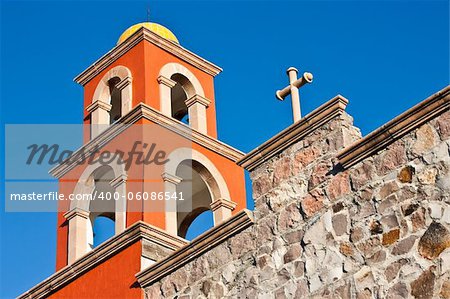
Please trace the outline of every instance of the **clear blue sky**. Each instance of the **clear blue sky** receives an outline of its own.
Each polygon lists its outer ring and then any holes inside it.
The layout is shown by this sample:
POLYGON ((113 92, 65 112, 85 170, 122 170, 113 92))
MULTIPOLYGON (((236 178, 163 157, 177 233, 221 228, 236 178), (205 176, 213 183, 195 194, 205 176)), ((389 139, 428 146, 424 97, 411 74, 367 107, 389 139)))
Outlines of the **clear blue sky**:
MULTIPOLYGON (((225 71, 216 78, 217 119, 220 139, 244 151, 249 151, 292 123, 290 101, 278 102, 274 97, 274 91, 287 83, 286 68, 290 66, 314 73, 314 83, 302 89, 302 111, 308 112, 339 93, 351 100, 347 111, 354 116, 355 124, 366 134, 449 83, 449 1, 291 1, 287 2, 247 1, 150 2, 152 21, 165 25, 175 33, 183 46, 222 67, 225 71)), ((58 124, 80 123, 82 118, 82 88, 72 81, 75 76, 114 46, 122 31, 134 23, 145 21, 148 2, 96 1, 31 2, 1 1, 1 123, 58 124)), ((55 266, 56 216, 50 213, 6 213, 0 210, 1 236, 1 297, 10 298, 16 296, 52 274, 55 266)), ((4 187, 4 156, 3 151, 0 158, 2 173, 2 191, 4 187)))

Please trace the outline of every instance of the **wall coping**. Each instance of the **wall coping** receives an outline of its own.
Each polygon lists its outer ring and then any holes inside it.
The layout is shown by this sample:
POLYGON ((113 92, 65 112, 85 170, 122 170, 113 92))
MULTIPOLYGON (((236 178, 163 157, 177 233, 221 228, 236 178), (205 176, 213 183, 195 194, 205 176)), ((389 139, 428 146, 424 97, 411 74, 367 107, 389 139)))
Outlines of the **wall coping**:
POLYGON ((45 280, 35 286, 28 291, 18 296, 18 299, 33 298, 41 298, 46 297, 51 292, 72 281, 84 273, 137 241, 144 239, 154 242, 171 249, 176 250, 188 244, 188 241, 180 237, 173 236, 162 230, 144 222, 140 221, 135 223, 119 234, 114 236, 77 260, 74 263, 63 268, 45 280))
POLYGON ((174 42, 168 40, 164 38, 144 27, 142 27, 124 41, 113 48, 96 61, 84 71, 76 77, 74 79, 75 82, 80 84, 83 86, 87 84, 90 80, 101 72, 136 45, 140 42, 144 40, 170 53, 184 61, 205 72, 210 75, 215 76, 221 72, 221 68, 174 42))
POLYGON ((151 121, 163 127, 224 157, 234 162, 236 162, 244 156, 244 153, 214 138, 204 134, 173 118, 167 116, 155 109, 143 103, 140 103, 128 113, 93 139, 88 142, 77 150, 60 164, 50 169, 49 173, 56 178, 60 178, 78 165, 84 161, 83 157, 88 158, 95 150, 99 150, 109 142, 128 128, 143 118, 151 121))
POLYGON ((333 98, 310 113, 271 138, 255 149, 250 152, 237 162, 237 164, 250 171, 255 168, 298 141, 335 117, 339 115, 343 114, 348 103, 347 99, 341 95, 338 95, 333 98))
POLYGON ((212 249, 214 247, 236 234, 251 226, 254 222, 252 214, 249 210, 242 210, 227 220, 212 228, 194 239, 187 245, 181 248, 144 270, 135 275, 142 288, 147 286, 160 279, 183 266, 197 257, 212 249))
POLYGON ((450 85, 449 85, 393 119, 343 150, 337 156, 341 165, 346 169, 354 165, 385 148, 390 144, 432 119, 444 112, 450 108, 450 85))

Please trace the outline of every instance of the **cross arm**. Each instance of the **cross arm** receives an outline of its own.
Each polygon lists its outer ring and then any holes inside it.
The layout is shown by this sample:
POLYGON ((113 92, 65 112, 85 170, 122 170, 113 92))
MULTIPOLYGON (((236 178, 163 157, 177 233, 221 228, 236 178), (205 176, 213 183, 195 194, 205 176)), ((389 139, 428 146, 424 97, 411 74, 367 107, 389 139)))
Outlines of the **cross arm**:
POLYGON ((291 85, 296 86, 294 87, 299 88, 304 85, 313 81, 313 76, 310 72, 305 72, 302 77, 295 81, 291 83, 291 84, 280 90, 276 91, 276 98, 281 101, 283 101, 287 95, 291 94, 291 85))

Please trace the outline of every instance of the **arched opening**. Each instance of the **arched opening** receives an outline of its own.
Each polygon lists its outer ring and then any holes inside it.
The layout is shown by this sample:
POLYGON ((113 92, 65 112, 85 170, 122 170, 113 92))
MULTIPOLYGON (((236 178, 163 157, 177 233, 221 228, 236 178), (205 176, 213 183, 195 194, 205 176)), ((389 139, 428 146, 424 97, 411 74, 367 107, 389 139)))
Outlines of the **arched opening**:
POLYGON ((185 238, 186 239, 190 241, 194 239, 196 237, 208 230, 209 228, 213 227, 214 223, 213 218, 213 214, 211 210, 206 210, 198 215, 191 223, 187 230, 187 232, 185 238))
MULTIPOLYGON (((198 216, 203 213, 210 210, 210 206, 215 195, 211 192, 211 187, 215 182, 212 176, 206 168, 199 162, 191 160, 184 160, 177 168, 176 175, 182 179, 181 183, 177 185, 177 194, 183 193, 184 201, 177 201, 177 219, 178 235, 185 238, 190 227, 198 216)), ((201 223, 195 224, 202 229, 194 229, 189 237, 194 238, 199 234, 205 231, 213 226, 213 221, 201 221, 202 217, 200 219, 201 223)))
POLYGON ((114 219, 101 215, 96 217, 93 223, 93 248, 97 247, 100 244, 107 240, 111 237, 114 236, 115 227, 115 223, 114 219))
POLYGON ((112 124, 116 122, 121 117, 131 111, 132 105, 132 78, 131 71, 124 66, 116 66, 108 71, 102 78, 95 89, 91 104, 86 107, 86 110, 90 113, 91 125, 91 139, 96 137, 112 124))
POLYGON ((109 113, 110 115, 110 124, 112 124, 116 122, 122 115, 122 94, 121 89, 117 88, 117 84, 121 81, 119 77, 114 77, 109 80, 108 79, 108 84, 111 100, 111 109, 109 113))
POLYGON ((82 200, 75 200, 70 202, 70 210, 64 215, 68 221, 69 228, 68 237, 68 263, 70 264, 91 250, 97 245, 112 236, 122 232, 126 226, 126 200, 122 200, 126 193, 126 172, 123 165, 119 159, 115 161, 111 161, 109 165, 102 165, 98 160, 96 163, 88 165, 79 178, 73 192, 77 196, 82 195, 82 200), (114 200, 114 194, 119 195, 118 201, 114 200), (111 223, 114 223, 114 229, 111 229, 111 223), (88 198, 83 195, 93 195, 88 198), (94 230, 96 238, 94 241, 94 230))
POLYGON ((188 113, 188 109, 185 102, 188 98, 195 94, 195 90, 192 84, 189 79, 184 76, 180 74, 175 74, 170 78, 177 83, 171 90, 171 106, 172 112, 171 110, 172 117, 183 122, 184 123, 189 125, 188 113))
POLYGON ((91 229, 91 235, 89 238, 89 244, 91 249, 95 247, 111 237, 115 234, 115 203, 114 196, 115 188, 111 186, 110 182, 116 177, 112 168, 112 167, 104 165, 100 167, 93 172, 92 177, 94 185, 92 193, 93 197, 89 204, 89 218, 92 226, 91 229))

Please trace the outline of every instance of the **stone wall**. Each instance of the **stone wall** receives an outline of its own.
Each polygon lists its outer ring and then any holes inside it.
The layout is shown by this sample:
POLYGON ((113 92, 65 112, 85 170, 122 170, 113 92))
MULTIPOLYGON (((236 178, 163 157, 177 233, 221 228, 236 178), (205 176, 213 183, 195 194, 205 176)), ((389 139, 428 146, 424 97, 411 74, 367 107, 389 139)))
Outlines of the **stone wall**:
POLYGON ((146 298, 196 298, 200 297, 215 298, 227 297, 248 298, 450 298, 450 112, 446 111, 408 133, 379 152, 345 170, 339 163, 337 154, 360 138, 359 130, 352 125, 352 118, 344 112, 336 116, 251 171, 255 204, 254 225, 221 243, 155 283, 144 287, 146 298))

